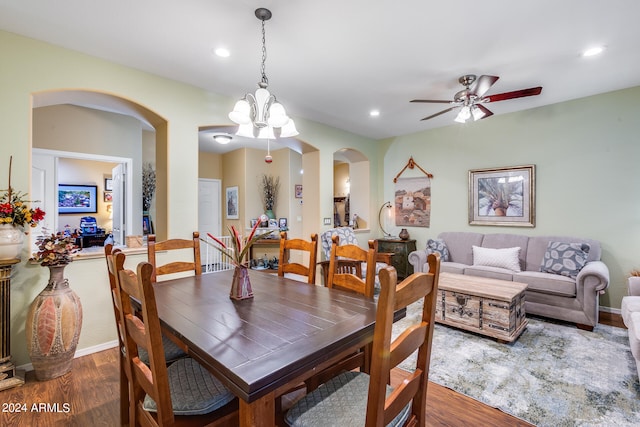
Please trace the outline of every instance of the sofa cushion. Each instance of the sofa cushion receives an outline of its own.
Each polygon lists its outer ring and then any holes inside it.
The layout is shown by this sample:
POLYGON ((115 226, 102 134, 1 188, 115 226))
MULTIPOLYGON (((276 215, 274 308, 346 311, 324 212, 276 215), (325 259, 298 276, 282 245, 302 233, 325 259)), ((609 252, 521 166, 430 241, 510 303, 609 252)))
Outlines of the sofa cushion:
POLYGON ((531 236, 528 241, 528 246, 526 256, 526 262, 524 270, 531 271, 539 271, 540 266, 541 264, 549 242, 554 241, 559 242, 582 243, 587 243, 591 247, 588 255, 587 262, 596 261, 600 260, 601 256, 601 250, 600 243, 596 240, 562 236, 531 236))
POLYGON ((466 232, 443 232, 438 235, 438 238, 443 239, 447 246, 449 253, 449 261, 469 265, 473 263, 472 251, 471 249, 472 245, 482 246, 482 243, 484 235, 480 233, 466 232))
POLYGON ((587 243, 574 243, 553 241, 548 243, 547 249, 544 255, 540 271, 550 273, 557 274, 573 278, 575 279, 580 271, 586 263, 590 247, 587 243))
POLYGON ((483 239, 481 246, 485 248, 507 248, 520 247, 519 260, 520 258, 520 268, 523 269, 525 265, 525 261, 527 256, 527 250, 529 237, 524 235, 501 233, 494 233, 490 234, 486 234, 483 239))
MULTIPOLYGON (((460 263, 450 262, 442 262, 440 271, 446 273, 461 274, 465 274, 465 269, 469 267, 468 265, 460 263)), ((429 271, 429 267, 428 263, 425 263, 423 272, 428 273, 429 271)))
POLYGON ((576 297, 576 285, 575 280, 568 277, 554 274, 539 272, 524 271, 522 272, 513 274, 513 281, 520 282, 527 284, 528 286, 527 290, 546 294, 563 296, 566 297, 576 297))
POLYGON ((449 261, 449 252, 446 244, 443 239, 428 239, 427 244, 426 250, 427 254, 436 253, 440 254, 441 262, 445 262, 449 261))
POLYGON ((484 266, 501 268, 517 272, 521 272, 519 256, 521 247, 503 248, 497 249, 475 246, 472 246, 473 258, 473 266, 484 266))
MULTIPOLYGON (((628 329, 630 348, 633 355, 638 364, 638 359, 640 359, 640 312, 635 312, 631 314, 630 320, 630 324, 628 325, 628 329)), ((638 367, 639 372, 640 371, 640 367, 638 367)))
POLYGON ((501 280, 512 281, 513 277, 514 271, 508 269, 486 266, 477 266, 469 266, 463 270, 465 275, 482 277, 501 280))

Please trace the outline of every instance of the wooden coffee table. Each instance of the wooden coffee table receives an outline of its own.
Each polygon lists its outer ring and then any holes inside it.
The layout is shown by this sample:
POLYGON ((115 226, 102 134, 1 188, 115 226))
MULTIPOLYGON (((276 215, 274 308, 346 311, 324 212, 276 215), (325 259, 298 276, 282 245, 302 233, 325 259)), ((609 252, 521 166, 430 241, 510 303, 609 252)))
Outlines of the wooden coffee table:
POLYGON ((435 319, 437 322, 491 337, 503 342, 512 342, 517 339, 526 327, 528 322, 525 315, 525 292, 527 285, 523 283, 472 276, 448 273, 440 273, 438 289, 440 295, 437 303, 435 319))

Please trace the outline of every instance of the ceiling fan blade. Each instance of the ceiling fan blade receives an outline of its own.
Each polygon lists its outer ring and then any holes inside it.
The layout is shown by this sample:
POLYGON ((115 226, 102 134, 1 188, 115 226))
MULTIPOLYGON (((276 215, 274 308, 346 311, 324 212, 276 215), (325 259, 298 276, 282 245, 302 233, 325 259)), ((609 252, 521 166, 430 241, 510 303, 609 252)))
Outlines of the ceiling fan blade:
POLYGON ((415 99, 410 101, 410 102, 419 103, 444 103, 449 104, 454 102, 455 101, 447 100, 429 100, 415 99))
POLYGON ((477 104, 473 107, 476 107, 481 110, 484 114, 480 119, 484 119, 493 115, 493 113, 488 109, 482 105, 481 104, 477 104))
POLYGON ((489 89, 499 78, 498 76, 481 75, 476 81, 474 85, 470 88, 470 92, 478 97, 482 97, 489 89))
POLYGON ((487 96, 482 99, 482 102, 494 102, 523 97, 539 95, 542 91, 542 87, 536 87, 532 88, 498 94, 492 95, 487 96))
POLYGON ((430 116, 424 117, 426 118, 421 119, 421 121, 427 120, 438 116, 448 112, 454 109, 455 108, 457 108, 457 106, 455 106, 441 111, 437 113, 430 116))

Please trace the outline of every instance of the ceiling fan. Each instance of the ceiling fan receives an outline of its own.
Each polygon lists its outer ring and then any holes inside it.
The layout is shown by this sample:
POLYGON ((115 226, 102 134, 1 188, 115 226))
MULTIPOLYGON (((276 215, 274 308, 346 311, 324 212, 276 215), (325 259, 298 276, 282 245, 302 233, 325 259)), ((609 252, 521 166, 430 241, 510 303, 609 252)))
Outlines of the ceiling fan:
POLYGON ((541 86, 532 88, 492 95, 484 95, 499 78, 498 76, 481 75, 478 79, 476 75, 469 74, 460 77, 458 80, 465 88, 454 95, 453 101, 449 100, 430 100, 414 99, 409 102, 424 103, 438 103, 451 104, 452 106, 435 114, 426 117, 420 120, 427 120, 448 112, 456 108, 462 107, 454 121, 463 123, 472 116, 474 120, 481 120, 494 114, 482 104, 517 98, 539 95, 542 90, 541 86))

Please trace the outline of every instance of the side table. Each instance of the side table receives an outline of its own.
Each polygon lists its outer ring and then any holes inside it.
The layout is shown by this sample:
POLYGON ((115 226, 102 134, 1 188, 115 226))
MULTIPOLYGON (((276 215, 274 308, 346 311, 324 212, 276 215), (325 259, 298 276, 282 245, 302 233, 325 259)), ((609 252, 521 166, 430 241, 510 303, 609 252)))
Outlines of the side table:
POLYGON ((377 239, 378 247, 378 252, 386 252, 394 254, 391 261, 391 265, 396 269, 399 281, 407 277, 413 273, 413 266, 408 261, 408 254, 416 250, 416 239, 410 239, 406 240, 386 238, 387 239, 377 239))
POLYGON ((2 323, 1 329, 0 358, 0 391, 25 384, 24 383, 24 374, 16 370, 14 365, 11 360, 10 349, 10 281, 12 270, 14 265, 20 262, 19 258, 11 260, 4 260, 0 261, 0 319, 2 323))

